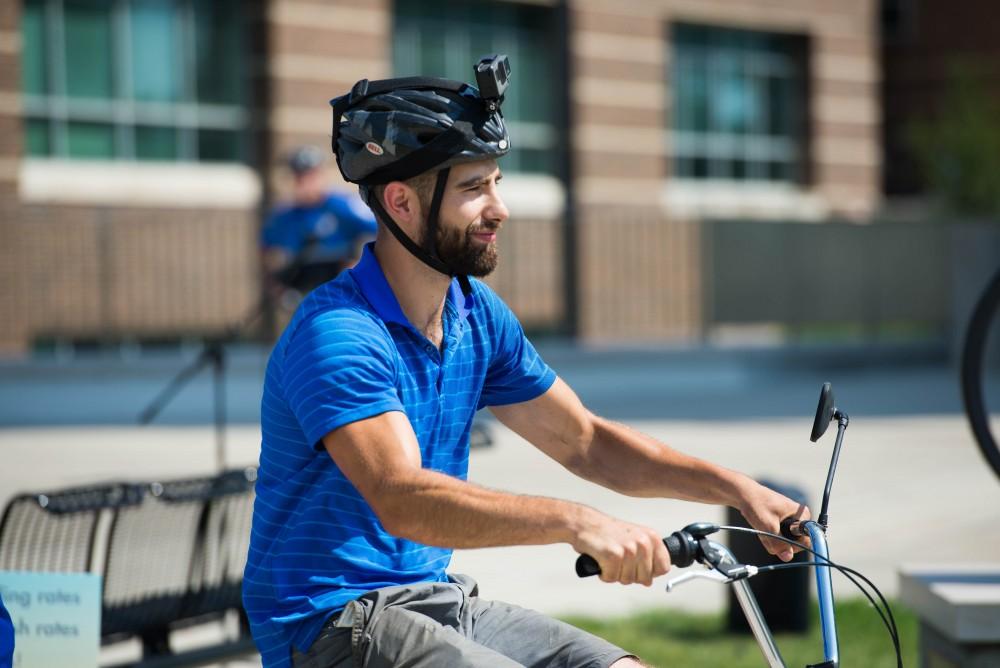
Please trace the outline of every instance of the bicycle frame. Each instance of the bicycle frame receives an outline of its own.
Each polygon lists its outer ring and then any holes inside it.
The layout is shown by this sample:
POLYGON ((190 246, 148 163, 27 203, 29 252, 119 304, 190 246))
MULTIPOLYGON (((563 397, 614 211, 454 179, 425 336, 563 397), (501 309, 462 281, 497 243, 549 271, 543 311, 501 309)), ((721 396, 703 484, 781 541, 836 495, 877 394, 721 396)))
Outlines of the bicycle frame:
MULTIPOLYGON (((732 583, 736 597, 753 634, 770 668, 787 668, 776 645, 772 634, 747 580, 743 579, 732 583)), ((734 565, 738 563, 729 549, 719 543, 711 542, 711 546, 722 554, 723 558, 722 563, 734 565)))
MULTIPOLYGON (((832 569, 828 567, 814 566, 817 589, 817 594, 824 649, 824 659, 833 668, 839 667, 839 647, 834 606, 832 583, 832 569)), ((819 557, 828 562, 829 555, 825 532, 816 522, 811 521, 806 523, 813 549, 819 557)))
MULTIPOLYGON (((738 602, 762 653, 770 668, 787 668, 774 640, 773 636, 746 578, 729 581, 723 577, 706 576, 732 585, 738 602)), ((824 654, 824 663, 816 664, 816 668, 839 668, 839 647, 833 601, 832 576, 830 567, 814 566, 824 654)), ((810 521, 805 524, 819 561, 828 560, 828 546, 824 531, 816 522, 810 521)), ((710 541, 708 545, 720 555, 719 565, 740 565, 730 550, 724 545, 710 541)), ((667 585, 668 591, 683 581, 697 576, 692 575, 676 578, 667 585)))

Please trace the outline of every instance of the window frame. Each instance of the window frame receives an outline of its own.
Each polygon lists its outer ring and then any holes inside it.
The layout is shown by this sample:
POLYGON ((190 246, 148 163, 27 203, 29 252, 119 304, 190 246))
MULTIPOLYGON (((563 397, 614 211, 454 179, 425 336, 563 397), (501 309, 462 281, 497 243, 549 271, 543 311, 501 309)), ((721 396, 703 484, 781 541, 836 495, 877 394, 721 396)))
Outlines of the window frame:
POLYGON ((809 118, 809 37, 804 34, 719 25, 698 21, 678 20, 670 23, 667 30, 671 54, 668 64, 668 78, 672 97, 667 125, 667 148, 671 166, 671 179, 682 182, 723 182, 737 184, 807 185, 809 180, 810 137, 809 118), (744 90, 753 92, 759 105, 757 121, 752 129, 732 130, 718 127, 713 112, 713 92, 718 95, 726 77, 744 90), (704 128, 681 127, 685 113, 684 79, 699 76, 704 96, 704 128), (783 132, 771 132, 775 120, 770 98, 772 80, 778 82, 788 106, 783 132), (727 71, 726 60, 738 63, 737 71, 727 71), (693 39, 694 31, 703 32, 700 44, 693 39), (704 164, 703 170, 698 167, 698 160, 704 164), (685 37, 681 31, 691 31, 685 37))
POLYGON ((44 43, 41 48, 46 92, 42 94, 28 92, 21 84, 22 113, 26 126, 34 120, 45 123, 47 153, 31 154, 31 158, 120 160, 138 162, 185 162, 237 164, 247 162, 248 135, 250 115, 247 108, 248 94, 244 66, 233 74, 242 80, 238 100, 231 104, 199 102, 197 93, 196 30, 194 0, 175 0, 172 4, 176 35, 182 99, 175 101, 145 101, 135 99, 132 83, 131 0, 112 0, 109 12, 111 44, 111 95, 107 97, 71 97, 67 88, 65 20, 65 0, 36 0, 41 9, 44 43), (110 155, 93 158, 71 154, 69 148, 70 123, 95 123, 112 126, 112 149, 110 155), (153 161, 138 156, 136 136, 140 128, 168 128, 176 133, 174 157, 153 161), (199 132, 215 130, 236 133, 238 147, 234 159, 207 159, 199 155, 199 132))

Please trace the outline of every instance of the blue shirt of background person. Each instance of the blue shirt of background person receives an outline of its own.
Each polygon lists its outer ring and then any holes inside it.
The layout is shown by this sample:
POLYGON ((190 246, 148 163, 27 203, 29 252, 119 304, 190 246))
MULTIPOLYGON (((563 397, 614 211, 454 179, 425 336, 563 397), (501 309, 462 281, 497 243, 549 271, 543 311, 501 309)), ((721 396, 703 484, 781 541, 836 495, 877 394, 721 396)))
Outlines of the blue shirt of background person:
POLYGON ((279 207, 272 214, 262 232, 262 242, 265 248, 280 248, 295 258, 312 244, 312 255, 316 258, 350 258, 355 255, 358 246, 374 237, 376 230, 376 223, 372 213, 356 194, 344 192, 326 193, 319 201, 311 203, 294 203, 279 207))
POLYGON ((262 445, 253 530, 244 581, 244 603, 265 666, 289 666, 290 646, 307 649, 328 617, 365 592, 387 586, 444 580, 453 550, 422 545, 387 533, 366 501, 342 473, 321 445, 323 436, 345 424, 390 411, 403 411, 415 430, 425 468, 467 479, 470 426, 478 408, 528 401, 544 393, 555 382, 555 374, 538 356, 512 312, 490 288, 475 280, 470 297, 464 297, 455 279, 444 305, 442 349, 438 349, 407 320, 369 244, 356 267, 313 291, 302 303, 272 353, 266 374, 262 403, 262 445))
POLYGON ((3 603, 2 597, 0 597, 0 668, 11 668, 13 663, 14 643, 14 630, 11 618, 3 603))
POLYGON ((375 237, 376 223, 371 211, 355 192, 330 192, 327 187, 324 154, 315 147, 308 146, 293 151, 287 163, 293 177, 292 201, 275 208, 262 228, 261 239, 264 267, 276 296, 289 287, 302 294, 333 278, 354 263, 362 245, 375 237))

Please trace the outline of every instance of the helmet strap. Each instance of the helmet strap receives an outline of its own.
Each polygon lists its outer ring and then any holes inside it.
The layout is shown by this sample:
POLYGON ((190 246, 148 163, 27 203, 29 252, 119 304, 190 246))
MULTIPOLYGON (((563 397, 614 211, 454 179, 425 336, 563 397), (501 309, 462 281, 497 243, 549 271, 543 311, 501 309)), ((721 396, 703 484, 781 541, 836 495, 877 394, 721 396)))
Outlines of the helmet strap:
MULTIPOLYGON (((438 272, 450 277, 455 275, 449 266, 436 255, 434 245, 439 225, 439 212, 450 171, 450 167, 445 167, 438 171, 433 195, 427 217, 427 242, 428 248, 423 247, 408 236, 385 210, 379 197, 375 196, 374 188, 369 188, 368 203, 377 213, 378 217, 398 241, 415 257, 431 268, 438 272)), ((464 295, 469 295, 471 291, 471 285, 467 276, 457 276, 461 288, 464 295)))
POLYGON ((439 227, 439 217, 440 209, 450 170, 449 166, 438 171, 432 196, 428 211, 426 222, 427 226, 426 235, 422 242, 425 250, 429 255, 437 257, 436 250, 436 240, 439 227))

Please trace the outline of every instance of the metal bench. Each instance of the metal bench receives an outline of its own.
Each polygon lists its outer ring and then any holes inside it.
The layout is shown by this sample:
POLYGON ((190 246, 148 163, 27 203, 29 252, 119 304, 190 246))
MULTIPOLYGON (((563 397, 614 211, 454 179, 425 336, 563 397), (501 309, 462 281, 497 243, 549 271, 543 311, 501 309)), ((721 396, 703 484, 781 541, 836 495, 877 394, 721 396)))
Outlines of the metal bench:
POLYGON ((89 572, 93 570, 95 559, 100 559, 103 551, 98 533, 101 517, 122 506, 138 502, 142 492, 140 486, 123 483, 114 483, 63 490, 55 492, 17 495, 10 500, 0 520, 0 570, 63 572, 89 572))
POLYGON ((10 501, 0 521, 0 569, 69 572, 101 572, 103 576, 101 634, 104 645, 138 637, 142 644, 142 660, 115 665, 144 667, 195 666, 255 652, 241 602, 242 573, 248 546, 256 469, 228 471, 215 476, 148 483, 120 483, 63 490, 52 493, 19 495, 10 501), (173 651, 170 640, 173 630, 216 620, 235 613, 240 617, 236 638, 226 638, 182 652, 173 651))

